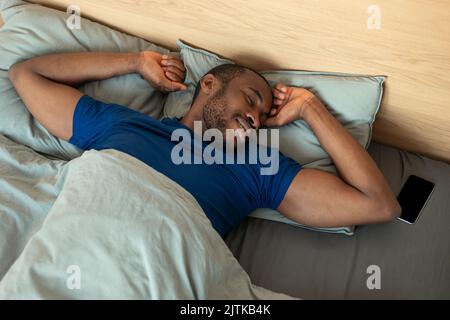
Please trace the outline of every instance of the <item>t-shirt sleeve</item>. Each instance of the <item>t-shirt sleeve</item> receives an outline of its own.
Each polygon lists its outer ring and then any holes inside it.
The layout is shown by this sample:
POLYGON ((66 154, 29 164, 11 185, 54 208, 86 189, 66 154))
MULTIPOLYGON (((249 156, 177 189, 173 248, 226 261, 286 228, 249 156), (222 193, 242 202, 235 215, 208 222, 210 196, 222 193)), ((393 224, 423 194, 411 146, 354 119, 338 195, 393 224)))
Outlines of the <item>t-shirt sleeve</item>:
POLYGON ((260 175, 261 181, 261 208, 269 208, 276 210, 282 202, 287 191, 293 180, 303 167, 300 164, 291 158, 279 153, 278 168, 274 167, 273 174, 260 175))
POLYGON ((74 113, 73 120, 73 134, 69 141, 72 144, 84 150, 92 149, 96 149, 96 147, 108 133, 108 129, 123 119, 136 113, 136 111, 120 105, 114 104, 108 104, 94 99, 87 95, 83 95, 77 103, 74 113))

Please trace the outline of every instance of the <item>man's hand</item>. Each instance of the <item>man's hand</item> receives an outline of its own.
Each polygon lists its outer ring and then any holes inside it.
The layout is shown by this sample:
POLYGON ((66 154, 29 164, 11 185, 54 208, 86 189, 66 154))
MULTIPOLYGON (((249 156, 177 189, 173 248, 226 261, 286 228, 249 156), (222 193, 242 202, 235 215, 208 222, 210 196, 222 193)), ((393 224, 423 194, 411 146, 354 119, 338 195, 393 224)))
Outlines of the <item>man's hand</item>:
POLYGON ((273 100, 273 105, 269 116, 263 125, 270 127, 277 126, 282 126, 294 121, 297 120, 303 119, 304 109, 308 107, 308 103, 311 99, 316 98, 312 92, 306 89, 297 87, 289 87, 279 83, 277 83, 272 90, 274 99, 273 100))
POLYGON ((140 60, 138 68, 139 74, 155 88, 165 93, 183 90, 187 90, 187 86, 183 82, 185 75, 185 68, 183 62, 176 57, 161 54, 157 52, 149 51, 145 51, 140 54, 140 60))

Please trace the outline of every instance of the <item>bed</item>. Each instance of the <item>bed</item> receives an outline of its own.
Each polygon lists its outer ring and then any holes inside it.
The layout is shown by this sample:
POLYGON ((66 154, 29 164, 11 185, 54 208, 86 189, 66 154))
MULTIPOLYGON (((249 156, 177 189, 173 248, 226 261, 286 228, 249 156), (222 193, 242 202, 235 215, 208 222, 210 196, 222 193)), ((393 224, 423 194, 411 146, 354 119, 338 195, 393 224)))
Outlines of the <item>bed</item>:
POLYGON ((399 220, 385 224, 357 227, 353 237, 332 234, 319 233, 284 224, 260 219, 250 218, 227 236, 226 241, 229 246, 254 283, 268 288, 306 299, 450 299, 450 166, 443 162, 436 161, 420 155, 384 145, 373 141, 369 148, 369 152, 385 175, 397 195, 409 175, 414 174, 435 182, 436 186, 433 194, 416 224, 410 225, 399 220), (380 267, 381 289, 370 290, 367 285, 367 280, 373 271, 367 268, 373 265, 380 267))
MULTIPOLYGON (((95 1, 40 0, 35 2, 65 10, 70 5, 78 5, 84 16, 175 50, 174 41, 180 37, 191 38, 195 43, 260 70, 269 69, 321 70, 332 72, 353 72, 387 76, 382 107, 373 128, 373 138, 367 149, 386 177, 394 192, 398 194, 409 175, 414 174, 434 182, 436 187, 418 222, 412 226, 399 221, 374 226, 357 226, 353 236, 320 232, 257 218, 248 218, 222 240, 217 237, 190 196, 139 163, 118 152, 81 152, 51 139, 35 127, 26 132, 30 143, 19 143, 24 134, 14 135, 24 127, 0 121, 12 134, 0 136, 0 209, 3 227, 0 239, 0 298, 75 299, 91 298, 158 299, 425 299, 450 299, 450 114, 446 106, 450 85, 447 34, 438 31, 448 28, 448 4, 436 1, 426 7, 421 1, 412 1, 407 10, 400 10, 389 1, 380 1, 386 28, 378 32, 370 28, 362 30, 359 24, 377 11, 368 4, 353 5, 349 2, 320 1, 320 11, 309 4, 287 3, 292 8, 284 19, 290 27, 281 32, 283 40, 274 46, 277 31, 277 6, 269 0, 262 5, 248 2, 245 7, 237 6, 237 2, 216 2, 223 6, 224 15, 214 14, 214 19, 207 19, 204 12, 216 12, 212 4, 205 4, 205 10, 195 10, 202 3, 193 0, 182 7, 175 3, 167 10, 162 2, 144 1, 95 1), (410 38, 400 22, 414 23, 411 17, 421 12, 423 17, 414 27, 417 32, 410 38), (235 50, 241 40, 234 36, 237 27, 253 45, 235 50), (251 13, 244 24, 229 18, 247 9, 251 13), (102 192, 93 184, 85 183, 91 178, 112 186, 102 192), (95 286, 81 288, 77 275, 81 273, 84 279, 98 282, 95 286), (420 25, 439 16, 434 33, 420 25), (374 272, 379 274, 379 288, 370 289, 369 280, 374 272), (153 216, 146 218, 143 199, 151 200, 153 216), (166 214, 182 211, 196 223, 166 214), (344 22, 336 18, 349 10, 355 18, 344 22), (420 57, 408 56, 409 52, 424 45, 431 51, 419 49, 420 57), (116 223, 127 218, 123 212, 133 212, 133 219, 124 225, 116 223), (163 13, 149 22, 145 13, 156 11, 163 13), (349 31, 359 42, 338 38, 349 31), (95 212, 93 221, 85 215, 78 216, 77 212, 95 212), (117 179, 111 181, 105 176, 108 171, 117 173, 117 179), (85 265, 106 260, 106 267, 99 263, 87 271, 85 265), (102 215, 105 208, 114 213, 112 218, 102 215), (166 237, 155 231, 154 226, 168 232, 166 237), (120 191, 136 195, 132 197, 121 197, 120 191), (90 201, 91 194, 103 205, 90 201), (198 25, 197 18, 206 22, 202 27, 198 25), (178 195, 181 201, 167 201, 178 195), (102 230, 102 237, 97 237, 95 230, 102 230), (325 49, 328 43, 334 44, 333 49, 325 49), (332 23, 341 25, 340 29, 332 28, 332 23), (395 11, 399 22, 391 19, 395 11), (214 259, 205 259, 205 254, 213 255, 214 259), (163 261, 151 258, 163 255, 163 261), (417 83, 421 84, 421 90, 415 90, 417 83), (281 59, 280 52, 290 60, 281 59), (174 28, 178 23, 185 28, 174 28)), ((104 85, 85 87, 86 93, 97 90, 107 98, 108 91, 125 89, 118 79, 104 85)), ((164 99, 138 84, 134 90, 147 91, 146 102, 161 103, 164 99)), ((1 97, 11 99, 13 89, 2 84, 1 97)), ((150 48, 143 41, 135 40, 130 46, 150 48)), ((0 80, 6 80, 7 67, 0 66, 0 80)), ((124 98, 117 103, 130 105, 141 102, 124 98)), ((17 0, 3 0, 5 6, 17 0)), ((32 123, 31 119, 24 115, 22 120, 32 123)), ((163 111, 153 110, 156 117, 163 111)))

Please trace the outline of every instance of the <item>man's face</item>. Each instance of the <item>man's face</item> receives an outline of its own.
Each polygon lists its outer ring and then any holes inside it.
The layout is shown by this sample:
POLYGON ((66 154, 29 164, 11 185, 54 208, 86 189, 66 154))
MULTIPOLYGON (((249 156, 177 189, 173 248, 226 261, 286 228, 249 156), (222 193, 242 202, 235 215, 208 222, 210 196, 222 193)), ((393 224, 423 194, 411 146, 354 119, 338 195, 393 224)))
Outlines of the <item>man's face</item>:
POLYGON ((205 129, 215 128, 221 131, 224 137, 226 137, 226 129, 242 129, 245 131, 249 129, 259 129, 270 111, 272 104, 272 93, 271 89, 263 79, 252 71, 247 70, 244 74, 230 81, 227 88, 221 87, 206 103, 203 109, 203 121, 205 129))

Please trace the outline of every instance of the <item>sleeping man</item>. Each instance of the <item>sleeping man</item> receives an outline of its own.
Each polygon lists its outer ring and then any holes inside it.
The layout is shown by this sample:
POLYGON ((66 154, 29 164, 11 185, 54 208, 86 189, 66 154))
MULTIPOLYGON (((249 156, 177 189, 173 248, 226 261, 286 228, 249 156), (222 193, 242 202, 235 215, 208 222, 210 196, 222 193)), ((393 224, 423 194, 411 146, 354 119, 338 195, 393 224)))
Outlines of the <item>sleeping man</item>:
MULTIPOLYGON (((318 98, 306 89, 286 86, 280 83, 271 88, 267 81, 256 71, 239 65, 225 64, 211 70, 199 81, 189 112, 182 118, 165 118, 160 121, 126 107, 97 101, 76 89, 83 82, 100 80, 131 73, 138 73, 154 87, 165 93, 187 89, 184 83, 185 69, 182 60, 155 52, 127 53, 88 52, 47 55, 15 64, 9 71, 10 78, 30 113, 54 135, 84 149, 115 149, 133 156, 175 181, 193 195, 219 234, 223 236, 257 208, 272 208, 294 221, 308 226, 331 227, 387 222, 399 216, 402 210, 387 182, 368 153, 328 111, 318 98), (229 143, 226 131, 246 132, 264 127, 279 127, 299 119, 304 120, 310 127, 336 166, 341 177, 316 169, 305 168, 277 151, 277 170, 268 175, 261 173, 261 163, 174 163, 172 154, 177 142, 172 140, 175 130, 182 129, 196 136, 194 128, 199 123, 203 131, 214 129, 225 137, 225 144, 229 143)), ((231 138, 234 142, 239 134, 231 138)))

